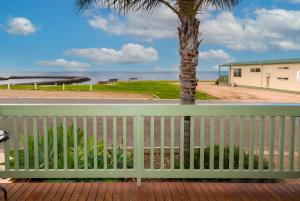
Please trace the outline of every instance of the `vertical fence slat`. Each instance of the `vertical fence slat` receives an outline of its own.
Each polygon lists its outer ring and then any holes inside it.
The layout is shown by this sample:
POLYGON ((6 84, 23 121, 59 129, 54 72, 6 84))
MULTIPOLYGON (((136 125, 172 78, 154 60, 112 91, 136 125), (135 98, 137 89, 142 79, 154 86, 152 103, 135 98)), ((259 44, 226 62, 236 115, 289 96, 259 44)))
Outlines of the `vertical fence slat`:
MULTIPOLYGON (((10 149, 9 140, 8 140, 4 142, 4 146, 5 158, 5 170, 9 170, 10 168, 10 159, 9 161, 10 157, 10 149)), ((8 130, 8 117, 3 117, 3 128, 4 130, 8 130)))
POLYGON ((236 119, 232 118, 230 120, 230 140, 229 155, 229 169, 232 170, 233 170, 234 166, 234 138, 235 124, 234 120, 236 119))
POLYGON ((137 118, 135 115, 132 119, 133 123, 132 124, 133 140, 133 152, 134 156, 133 167, 136 171, 137 169, 138 155, 137 150, 138 152, 137 146, 138 142, 137 129, 138 131, 137 124, 137 118))
POLYGON ((154 118, 155 117, 151 116, 150 121, 150 168, 153 169, 154 169, 154 118))
POLYGON ((282 116, 280 118, 280 133, 279 150, 279 169, 282 170, 283 170, 284 166, 284 152, 285 136, 285 118, 286 117, 282 116))
POLYGON ((116 118, 118 117, 113 117, 113 168, 116 169, 117 169, 117 120, 116 118))
POLYGON ((54 169, 58 169, 58 151, 57 136, 57 117, 53 117, 53 142, 54 158, 54 169))
POLYGON ((39 146, 38 129, 38 122, 37 117, 33 117, 33 127, 34 143, 34 167, 36 170, 39 169, 39 146))
POLYGON ((215 119, 214 117, 210 117, 210 154, 209 161, 210 159, 209 167, 211 170, 214 169, 214 155, 215 139, 215 119))
POLYGON ((254 166, 254 161, 253 163, 254 159, 254 135, 255 121, 255 117, 251 116, 250 118, 249 129, 249 140, 250 138, 249 147, 249 169, 252 170, 253 170, 254 166))
POLYGON ((263 168, 264 164, 263 165, 264 161, 264 142, 265 126, 265 117, 261 116, 260 118, 259 133, 259 162, 258 167, 259 165, 259 170, 263 170, 264 166, 263 168))
POLYGON ((15 165, 14 169, 17 170, 19 169, 19 139, 18 126, 17 122, 18 118, 16 117, 14 117, 13 122, 13 128, 14 134, 13 132, 14 138, 14 165, 15 165))
POLYGON ((268 164, 270 172, 271 171, 273 171, 274 167, 274 145, 275 141, 274 143, 275 129, 275 117, 273 116, 271 117, 270 118, 270 129, 269 136, 270 134, 269 139, 269 164, 268 164))
POLYGON ((220 132, 219 130, 220 134, 219 143, 220 143, 219 152, 219 169, 222 170, 223 170, 224 166, 224 117, 220 117, 220 132))
POLYGON ((104 169, 107 169, 107 117, 103 117, 103 142, 104 150, 103 154, 104 160, 103 158, 104 164, 104 169))
POLYGON ((294 169, 294 155, 295 139, 295 117, 290 117, 290 145, 289 154, 288 169, 291 171, 295 170, 294 169))
POLYGON ((95 117, 93 117, 93 141, 94 145, 93 149, 94 153, 94 168, 95 170, 98 169, 98 152, 97 147, 98 143, 97 136, 97 118, 95 117))
POLYGON ((49 163, 48 150, 48 121, 47 117, 44 117, 43 119, 43 123, 44 139, 44 168, 46 171, 49 167, 49 163))
POLYGON ((205 119, 206 118, 202 117, 200 119, 200 169, 202 169, 203 171, 204 167, 204 160, 205 156, 204 156, 205 140, 205 119))
POLYGON ((67 122, 66 117, 63 117, 63 151, 64 155, 63 153, 64 157, 64 169, 66 170, 68 167, 68 163, 67 148, 67 122))
POLYGON ((135 166, 137 173, 137 181, 138 185, 141 185, 142 174, 145 168, 144 157, 144 123, 145 121, 144 116, 140 115, 138 115, 135 119, 134 123, 135 137, 135 149, 136 161, 135 166))
POLYGON ((190 129, 190 169, 194 169, 194 148, 195 144, 194 140, 195 130, 195 118, 193 117, 191 117, 190 122, 191 120, 190 129))
POLYGON ((87 138, 87 117, 83 117, 83 132, 84 148, 84 168, 85 170, 88 169, 88 149, 87 145, 88 147, 87 138))
POLYGON ((160 122, 161 130, 161 144, 160 157, 161 161, 160 162, 161 169, 164 169, 165 164, 164 159, 165 151, 164 153, 165 147, 165 133, 164 129, 165 131, 164 124, 164 116, 162 116, 161 119, 161 124, 160 122))
POLYGON ((300 117, 298 117, 298 170, 300 170, 300 117))
POLYGON ((74 142, 74 169, 77 170, 78 168, 78 139, 77 124, 77 117, 73 117, 73 126, 74 142))
POLYGON ((169 123, 171 123, 170 127, 171 125, 170 129, 171 127, 170 136, 171 147, 170 154, 170 168, 173 169, 174 169, 174 117, 171 117, 171 122, 169 123))
POLYGON ((23 117, 23 124, 24 140, 24 164, 25 170, 28 170, 29 168, 29 156, 28 141, 28 122, 27 117, 23 117))
POLYGON ((124 116, 122 121, 123 123, 123 129, 122 127, 123 135, 123 169, 127 169, 127 118, 128 117, 124 116))
POLYGON ((242 170, 244 169, 244 151, 245 135, 245 128, 244 123, 245 119, 244 117, 240 117, 240 134, 239 138, 240 136, 239 155, 239 169, 242 170))
POLYGON ((180 117, 180 169, 184 169, 184 117, 180 117))

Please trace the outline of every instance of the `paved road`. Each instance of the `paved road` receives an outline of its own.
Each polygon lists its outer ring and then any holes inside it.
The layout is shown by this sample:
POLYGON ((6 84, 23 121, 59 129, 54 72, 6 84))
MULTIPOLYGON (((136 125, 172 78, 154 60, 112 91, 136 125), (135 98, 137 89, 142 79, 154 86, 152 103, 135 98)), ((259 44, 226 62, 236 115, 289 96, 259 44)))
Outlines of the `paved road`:
MULTIPOLYGON (((0 98, 0 104, 178 104, 181 102, 178 100, 174 100, 146 99, 86 99, 58 98, 0 98)), ((227 100, 215 100, 211 101, 197 101, 198 104, 276 104, 276 102, 258 101, 247 101, 235 100, 231 101, 227 100)), ((297 104, 297 101, 293 103, 297 104)), ((293 104, 292 100, 290 103, 293 104)))

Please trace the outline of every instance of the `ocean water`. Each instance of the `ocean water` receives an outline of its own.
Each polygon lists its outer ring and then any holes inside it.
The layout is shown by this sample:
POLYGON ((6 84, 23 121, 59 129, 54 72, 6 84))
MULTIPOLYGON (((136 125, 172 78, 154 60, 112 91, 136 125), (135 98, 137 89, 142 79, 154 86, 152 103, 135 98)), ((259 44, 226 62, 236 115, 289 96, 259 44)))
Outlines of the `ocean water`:
MULTIPOLYGON (((57 75, 58 76, 84 76, 88 77, 92 80, 85 84, 93 84, 99 81, 105 81, 109 79, 116 78, 122 81, 130 80, 128 79, 132 78, 136 78, 139 80, 179 80, 179 72, 154 72, 6 72, 0 73, 0 77, 19 76, 43 76, 41 75, 53 76, 57 75)), ((216 80, 218 77, 218 71, 200 71, 196 73, 199 80, 216 80)), ((21 79, 19 80, 8 80, 0 81, 0 84, 5 84, 26 83, 38 81, 45 81, 45 79, 21 79)), ((46 79, 49 80, 55 80, 53 79, 46 79)))

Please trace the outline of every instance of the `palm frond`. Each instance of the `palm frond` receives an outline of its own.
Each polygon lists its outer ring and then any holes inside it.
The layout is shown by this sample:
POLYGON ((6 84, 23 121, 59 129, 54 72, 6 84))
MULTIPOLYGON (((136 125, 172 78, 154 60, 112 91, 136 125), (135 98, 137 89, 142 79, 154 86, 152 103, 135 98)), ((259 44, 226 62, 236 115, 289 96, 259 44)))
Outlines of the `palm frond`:
POLYGON ((204 5, 206 6, 210 6, 214 7, 218 9, 229 9, 229 10, 236 6, 239 2, 241 0, 203 0, 204 5))
POLYGON ((76 0, 76 7, 80 10, 82 10, 90 8, 96 6, 111 8, 119 12, 125 12, 125 13, 131 10, 138 11, 150 11, 156 7, 160 2, 160 0, 76 0))

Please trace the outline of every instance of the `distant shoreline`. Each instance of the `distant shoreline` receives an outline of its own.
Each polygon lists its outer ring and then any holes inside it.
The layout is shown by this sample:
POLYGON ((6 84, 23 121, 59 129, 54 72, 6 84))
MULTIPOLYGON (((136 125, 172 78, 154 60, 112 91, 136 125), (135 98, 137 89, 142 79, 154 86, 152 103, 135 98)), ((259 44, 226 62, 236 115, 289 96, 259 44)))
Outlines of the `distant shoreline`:
POLYGON ((80 76, 11 76, 7 77, 0 77, 1 82, 2 81, 7 80, 26 79, 60 79, 62 80, 45 81, 26 83, 18 83, 13 85, 25 85, 23 84, 29 85, 33 84, 44 85, 53 85, 58 84, 56 85, 69 84, 86 82, 92 80, 88 77, 80 76))
MULTIPOLYGON (((179 81, 179 77, 178 72, 114 72, 110 71, 106 72, 76 72, 47 72, 43 73, 35 72, 17 72, 19 73, 13 72, 0 72, 0 77, 21 76, 69 76, 76 77, 80 76, 92 79, 84 84, 95 84, 99 81, 105 81, 116 78, 120 81, 127 81, 131 78, 136 78, 143 81, 150 80, 158 80, 162 81, 166 80, 170 81, 174 80, 179 81)), ((203 80, 214 80, 218 79, 218 72, 197 72, 197 79, 202 81, 203 80)), ((0 84, 17 83, 31 82, 44 81, 49 81, 47 80, 37 80, 31 79, 33 80, 27 79, 29 80, 13 80, 7 81, 3 80, 2 82, 0 79, 0 84)))

